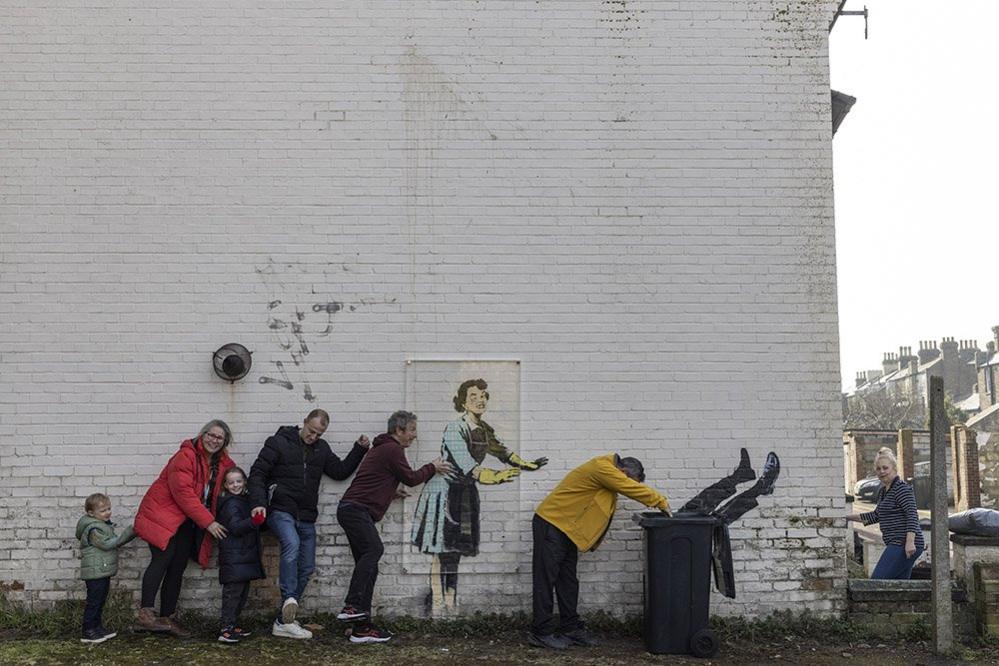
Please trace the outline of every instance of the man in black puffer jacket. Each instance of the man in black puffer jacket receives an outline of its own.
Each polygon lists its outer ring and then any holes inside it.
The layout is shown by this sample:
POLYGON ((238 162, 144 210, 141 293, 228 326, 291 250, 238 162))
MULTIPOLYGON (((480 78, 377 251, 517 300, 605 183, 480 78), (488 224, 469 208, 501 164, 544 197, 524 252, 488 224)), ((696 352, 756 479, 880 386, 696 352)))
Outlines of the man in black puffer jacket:
POLYGON ((323 473, 337 480, 345 480, 355 471, 370 444, 366 436, 361 436, 343 461, 332 452, 327 442, 321 438, 329 424, 329 414, 317 408, 308 414, 301 427, 287 426, 279 428, 275 434, 267 439, 251 469, 249 480, 249 489, 253 515, 265 514, 268 527, 280 541, 279 587, 281 594, 281 608, 272 628, 272 635, 303 639, 311 638, 312 634, 295 621, 299 601, 315 567, 316 534, 314 525, 318 515, 318 492, 323 473))

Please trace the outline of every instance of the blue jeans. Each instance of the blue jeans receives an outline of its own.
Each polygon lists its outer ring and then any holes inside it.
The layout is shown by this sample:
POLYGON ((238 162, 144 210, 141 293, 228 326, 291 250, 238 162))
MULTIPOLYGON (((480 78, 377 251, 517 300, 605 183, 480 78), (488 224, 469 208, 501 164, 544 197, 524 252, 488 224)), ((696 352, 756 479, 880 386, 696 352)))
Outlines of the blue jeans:
POLYGON ((270 511, 267 516, 267 527, 274 533, 280 544, 279 585, 282 603, 289 598, 300 600, 306 586, 315 568, 316 536, 315 524, 298 520, 288 513, 280 511, 270 511))
POLYGON ((916 546, 916 550, 911 558, 906 558, 904 548, 897 545, 887 545, 872 574, 870 579, 885 579, 906 580, 910 578, 913 566, 924 550, 921 546, 916 546))

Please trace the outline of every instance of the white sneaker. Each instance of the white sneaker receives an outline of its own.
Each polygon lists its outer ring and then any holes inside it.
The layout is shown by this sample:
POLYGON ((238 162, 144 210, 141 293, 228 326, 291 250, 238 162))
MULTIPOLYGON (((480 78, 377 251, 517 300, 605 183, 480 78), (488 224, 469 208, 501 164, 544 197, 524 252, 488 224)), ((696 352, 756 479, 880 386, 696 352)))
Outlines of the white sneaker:
POLYGON ((313 636, 312 632, 300 626, 297 622, 287 623, 282 623, 276 620, 272 627, 272 635, 279 637, 286 637, 296 639, 311 639, 313 636))
POLYGON ((287 598, 283 604, 281 614, 281 622, 284 624, 290 624, 295 622, 298 609, 298 601, 294 598, 287 598))

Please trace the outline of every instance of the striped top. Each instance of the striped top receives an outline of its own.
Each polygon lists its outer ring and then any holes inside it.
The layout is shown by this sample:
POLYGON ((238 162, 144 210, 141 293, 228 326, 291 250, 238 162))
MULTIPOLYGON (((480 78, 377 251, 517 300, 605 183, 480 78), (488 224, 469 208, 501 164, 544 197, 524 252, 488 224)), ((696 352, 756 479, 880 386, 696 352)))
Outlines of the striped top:
POLYGON ((922 530, 919 524, 913 488, 897 475, 888 488, 883 486, 879 489, 877 506, 874 511, 859 514, 864 526, 879 522, 884 544, 904 546, 907 532, 915 532, 915 545, 920 548, 925 548, 922 530))

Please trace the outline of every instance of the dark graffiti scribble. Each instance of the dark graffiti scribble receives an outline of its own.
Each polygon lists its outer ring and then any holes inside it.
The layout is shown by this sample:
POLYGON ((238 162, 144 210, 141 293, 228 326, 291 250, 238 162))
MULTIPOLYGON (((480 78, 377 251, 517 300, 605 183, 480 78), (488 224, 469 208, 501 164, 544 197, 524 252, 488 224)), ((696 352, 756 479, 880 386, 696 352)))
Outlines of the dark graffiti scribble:
MULTIPOLYGON (((352 312, 356 310, 356 304, 347 304, 329 298, 327 280, 319 285, 312 285, 303 307, 296 304, 297 298, 289 297, 300 283, 296 281, 285 281, 285 276, 296 273, 304 274, 307 270, 295 264, 275 262, 273 258, 268 258, 266 264, 254 268, 268 294, 267 309, 267 325, 280 349, 288 354, 282 360, 291 360, 296 383, 302 388, 305 399, 311 403, 317 399, 310 385, 305 362, 311 351, 309 342, 315 343, 315 337, 328 337, 333 329, 333 316, 347 308, 352 312)), ((273 384, 292 391, 296 387, 281 361, 274 361, 279 377, 259 377, 260 384, 273 384)), ((374 299, 358 301, 362 305, 375 304, 374 299)))
POLYGON ((292 391, 294 387, 292 383, 274 378, 265 376, 261 376, 259 379, 259 383, 264 384, 275 384, 281 387, 292 391))
POLYGON ((294 390, 294 385, 290 380, 284 368, 283 362, 279 361, 273 361, 283 379, 278 379, 265 376, 261 376, 259 379, 259 383, 264 384, 275 384, 289 390, 294 390))
MULTIPOLYGON (((328 336, 332 330, 332 318, 335 313, 343 309, 343 303, 336 301, 329 301, 325 303, 314 303, 312 307, 313 312, 317 313, 322 312, 326 312, 326 325, 324 330, 316 335, 323 337, 328 336)), ((351 305, 351 311, 355 308, 351 305)))
POLYGON ((319 312, 324 311, 329 314, 333 314, 343 309, 343 304, 335 301, 331 301, 326 303, 315 303, 312 307, 313 312, 319 312))
POLYGON ((301 324, 297 322, 292 322, 291 326, 293 335, 299 343, 299 353, 304 356, 309 354, 309 349, 304 337, 301 324))

